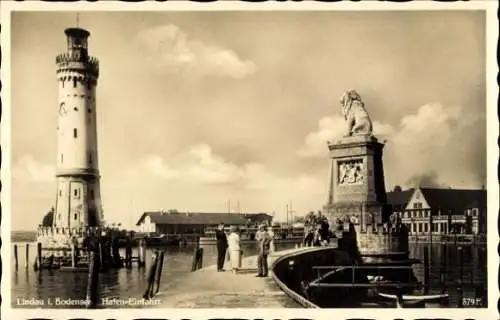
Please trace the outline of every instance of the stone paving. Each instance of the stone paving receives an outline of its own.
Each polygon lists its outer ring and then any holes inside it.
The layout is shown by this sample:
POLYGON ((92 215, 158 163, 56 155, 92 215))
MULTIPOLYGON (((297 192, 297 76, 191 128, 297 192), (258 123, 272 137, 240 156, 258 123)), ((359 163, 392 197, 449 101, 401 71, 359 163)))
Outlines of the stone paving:
MULTIPOLYGON (((285 294, 275 283, 271 277, 263 278, 256 277, 257 256, 251 256, 242 259, 242 269, 236 275, 229 271, 229 262, 226 261, 226 272, 216 272, 216 266, 210 266, 191 273, 182 280, 182 284, 160 292, 154 297, 162 301, 157 307, 164 308, 302 308, 298 304, 285 294)), ((278 256, 301 249, 293 249, 271 253, 269 257, 269 267, 278 256)))

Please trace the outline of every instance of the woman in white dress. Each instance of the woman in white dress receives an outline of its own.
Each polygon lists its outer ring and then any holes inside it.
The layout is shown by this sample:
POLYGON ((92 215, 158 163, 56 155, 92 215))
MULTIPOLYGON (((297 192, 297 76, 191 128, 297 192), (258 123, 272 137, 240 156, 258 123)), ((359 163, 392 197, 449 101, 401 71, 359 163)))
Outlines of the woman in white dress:
POLYGON ((240 238, 239 233, 237 227, 233 226, 231 226, 230 231, 230 233, 228 237, 228 247, 230 256, 230 260, 233 273, 236 273, 241 267, 241 257, 240 238))

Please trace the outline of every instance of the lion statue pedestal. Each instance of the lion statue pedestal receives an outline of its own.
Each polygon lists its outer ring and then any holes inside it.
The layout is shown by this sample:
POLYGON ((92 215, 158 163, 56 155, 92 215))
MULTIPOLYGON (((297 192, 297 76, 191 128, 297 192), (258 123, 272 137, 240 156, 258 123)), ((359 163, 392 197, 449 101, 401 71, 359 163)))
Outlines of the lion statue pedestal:
POLYGON ((329 144, 331 163, 330 189, 327 204, 323 207, 332 226, 337 221, 349 221, 354 226, 354 230, 344 230, 344 232, 355 232, 358 248, 361 253, 366 252, 392 252, 398 247, 396 237, 385 232, 383 225, 389 221, 391 210, 387 203, 382 155, 384 144, 379 142, 372 134, 372 122, 358 93, 351 89, 346 91, 340 100, 348 129, 346 135, 339 140, 329 144))

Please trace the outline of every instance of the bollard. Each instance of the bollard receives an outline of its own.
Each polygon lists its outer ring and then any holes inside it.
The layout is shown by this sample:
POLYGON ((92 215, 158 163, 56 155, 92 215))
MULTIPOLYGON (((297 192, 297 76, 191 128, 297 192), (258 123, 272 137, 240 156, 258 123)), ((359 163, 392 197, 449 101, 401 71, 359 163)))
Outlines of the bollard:
POLYGON ((429 282, 429 249, 426 245, 424 248, 424 293, 428 295, 430 283, 429 282))
POLYGON ((145 292, 143 295, 143 299, 148 299, 152 297, 153 295, 153 289, 156 272, 157 267, 159 259, 159 253, 156 251, 153 255, 153 263, 152 263, 147 281, 147 287, 145 292))
POLYGON ((25 260, 25 268, 28 269, 29 267, 29 243, 26 243, 25 260))
POLYGON ((87 308, 94 308, 97 306, 99 297, 98 289, 99 281, 99 271, 100 267, 99 265, 100 259, 95 251, 91 251, 89 257, 89 268, 87 288, 86 296, 87 300, 87 308))
POLYGON ((15 267, 16 271, 18 268, 18 246, 16 243, 14 246, 14 253, 15 267))
POLYGON ((162 251, 159 256, 159 261, 157 269, 156 278, 156 289, 154 290, 154 294, 158 293, 159 291, 160 284, 163 266, 165 251, 162 251))
POLYGON ((39 241, 37 244, 37 253, 38 265, 38 269, 41 270, 42 270, 42 245, 39 241))

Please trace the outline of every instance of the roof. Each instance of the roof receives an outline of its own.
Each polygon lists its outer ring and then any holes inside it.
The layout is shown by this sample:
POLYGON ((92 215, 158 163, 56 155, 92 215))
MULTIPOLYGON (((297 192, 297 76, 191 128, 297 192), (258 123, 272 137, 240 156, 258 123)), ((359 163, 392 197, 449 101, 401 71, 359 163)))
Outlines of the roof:
MULTIPOLYGON (((452 209, 456 212, 461 212, 466 209, 473 208, 486 208, 486 190, 482 189, 461 189, 439 188, 427 188, 421 187, 420 189, 425 199, 431 208, 442 209, 452 209)), ((415 190, 414 188, 402 191, 395 191, 387 192, 387 203, 395 207, 405 207, 410 200, 415 190)))
POLYGON ((170 211, 164 212, 158 211, 160 212, 144 212, 136 224, 139 225, 142 223, 146 216, 150 216, 151 221, 157 224, 188 224, 211 225, 216 225, 220 223, 235 225, 243 225, 250 222, 251 216, 265 213, 258 213, 254 214, 250 213, 245 214, 227 213, 213 213, 191 212, 184 212, 170 211))
POLYGON ((407 205, 411 198, 413 194, 415 189, 413 188, 407 190, 401 191, 395 191, 387 192, 387 203, 393 206, 394 207, 404 207, 407 205))
POLYGON ((458 212, 470 208, 486 208, 486 190, 482 189, 456 189, 420 188, 424 197, 431 208, 452 209, 458 212))

